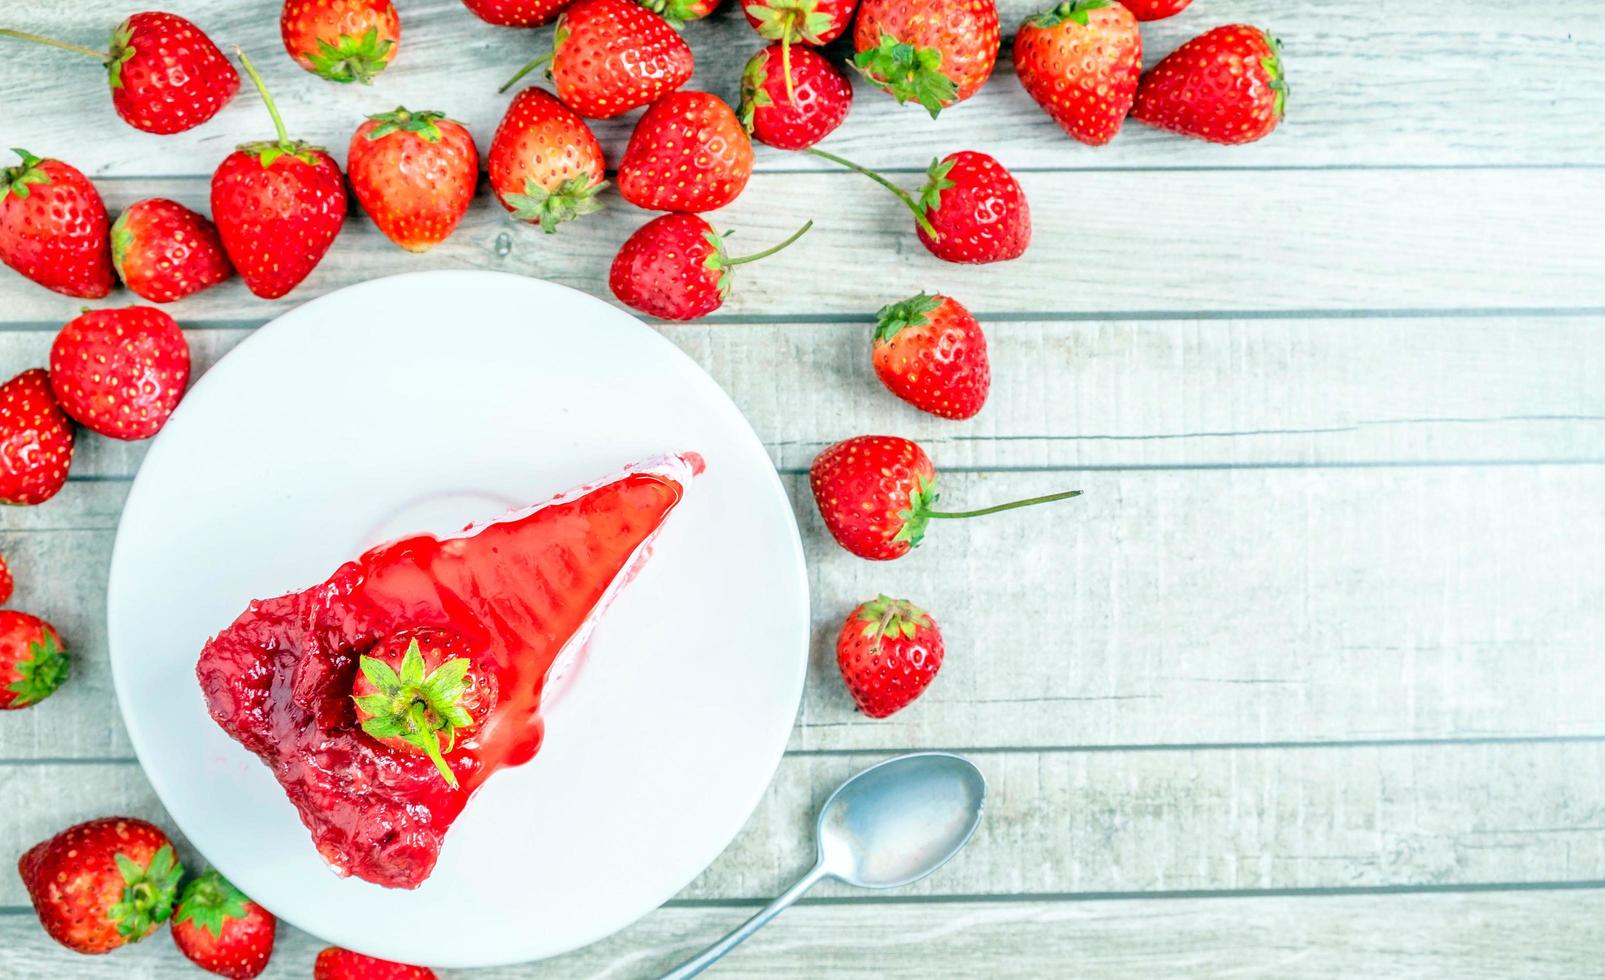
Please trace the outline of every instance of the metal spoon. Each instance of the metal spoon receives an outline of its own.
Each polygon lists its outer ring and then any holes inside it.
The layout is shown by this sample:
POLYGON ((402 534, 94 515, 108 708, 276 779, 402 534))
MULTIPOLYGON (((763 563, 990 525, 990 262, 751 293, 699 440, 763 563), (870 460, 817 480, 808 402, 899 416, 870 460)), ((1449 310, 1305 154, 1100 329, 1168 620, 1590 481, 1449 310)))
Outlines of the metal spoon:
POLYGON ((680 980, 698 975, 797 900, 818 881, 829 876, 862 888, 894 888, 911 884, 944 866, 969 840, 981 821, 986 792, 985 778, 971 762, 956 754, 929 752, 899 756, 863 770, 840 785, 822 807, 816 824, 817 860, 813 868, 781 896, 720 941, 661 979, 680 980))

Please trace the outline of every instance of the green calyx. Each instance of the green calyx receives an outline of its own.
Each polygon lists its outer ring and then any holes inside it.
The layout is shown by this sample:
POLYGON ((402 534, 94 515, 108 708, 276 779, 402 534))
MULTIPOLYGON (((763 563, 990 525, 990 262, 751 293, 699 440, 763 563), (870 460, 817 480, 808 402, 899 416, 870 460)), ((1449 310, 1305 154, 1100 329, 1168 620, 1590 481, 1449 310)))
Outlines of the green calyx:
POLYGON ((1261 59, 1261 65, 1269 77, 1269 85, 1276 94, 1274 109, 1275 117, 1279 120, 1284 117, 1286 100, 1290 90, 1285 75, 1281 59, 1281 42, 1269 33, 1262 33, 1271 53, 1261 59))
POLYGON ((28 642, 29 658, 17 661, 14 666, 19 678, 8 685, 5 689, 13 694, 12 707, 21 707, 37 703, 56 691, 70 676, 70 658, 52 630, 45 629, 39 640, 28 642))
POLYGON ((120 900, 108 909, 107 918, 115 923, 119 935, 131 942, 137 942, 171 916, 183 870, 170 845, 163 845, 152 857, 147 867, 142 867, 122 853, 117 853, 114 859, 124 886, 120 900))
POLYGON ((377 28, 370 28, 361 35, 340 35, 333 44, 321 38, 317 40, 317 50, 304 52, 311 64, 315 74, 328 80, 340 83, 358 82, 368 84, 385 69, 393 56, 394 42, 389 39, 380 40, 377 28))
POLYGON ((900 104, 914 101, 925 107, 934 120, 942 109, 957 100, 957 87, 954 81, 941 71, 942 53, 936 48, 918 48, 883 33, 877 46, 860 52, 855 56, 853 64, 863 74, 895 97, 900 104))
POLYGON ((720 274, 717 285, 721 298, 727 297, 733 285, 733 267, 760 260, 787 248, 811 229, 813 222, 810 220, 781 242, 759 252, 733 259, 727 255, 722 237, 711 230, 704 234, 704 239, 711 248, 711 252, 703 262, 703 266, 720 274))
POLYGON ((423 751, 434 763, 447 783, 454 788, 458 785, 455 775, 442 758, 455 747, 457 729, 473 725, 472 715, 460 703, 468 688, 466 674, 471 662, 465 658, 451 658, 427 673, 418 641, 413 639, 404 653, 399 673, 381 660, 364 655, 359 660, 360 670, 376 690, 373 694, 353 697, 356 705, 369 716, 361 725, 363 731, 375 739, 399 738, 423 751))
POLYGON ((874 341, 889 342, 903 329, 922 326, 929 322, 928 314, 936 310, 943 303, 940 297, 922 292, 914 297, 882 307, 877 313, 877 326, 874 336, 874 341))
POLYGON ((413 133, 433 144, 443 139, 437 122, 447 118, 443 113, 430 110, 411 112, 404 107, 398 106, 394 111, 368 116, 370 120, 380 122, 379 126, 370 131, 365 138, 370 141, 376 141, 397 132, 413 133))
POLYGON ((115 90, 123 87, 122 76, 122 66, 138 53, 132 42, 133 31, 128 22, 124 21, 112 32, 109 53, 106 57, 106 64, 109 86, 115 90))
POLYGON ((225 922, 230 919, 242 919, 248 915, 248 897, 214 869, 210 870, 191 880, 185 887, 173 916, 174 924, 187 921, 207 931, 215 938, 221 938, 225 922))
POLYGON ((800 43, 820 45, 822 36, 834 25, 830 14, 818 10, 818 0, 765 0, 747 5, 744 10, 757 21, 756 30, 762 38, 787 44, 800 43))
POLYGON ((657 14, 672 27, 679 31, 689 21, 699 19, 706 14, 699 10, 697 0, 638 0, 641 6, 657 14))
POLYGON ((31 193, 29 184, 47 184, 51 182, 48 174, 39 166, 43 161, 25 149, 13 148, 13 152, 21 158, 21 164, 0 171, 0 203, 10 194, 14 194, 18 199, 27 199, 31 193))
POLYGON ((753 133, 756 108, 772 107, 773 103, 765 88, 768 54, 766 50, 760 50, 749 60, 744 69, 741 81, 741 96, 737 111, 738 119, 749 134, 753 133))
POLYGON ((133 233, 128 227, 128 212, 124 211, 113 224, 110 231, 110 240, 113 265, 120 279, 124 277, 124 261, 129 250, 133 245, 134 238, 133 233))
POLYGON ((1053 28, 1066 21, 1070 21, 1081 26, 1087 26, 1089 22, 1089 11, 1109 7, 1111 0, 1062 0, 1064 1, 1029 18, 1029 23, 1040 28, 1053 28))
POLYGON ((934 159, 927 170, 927 181, 919 192, 918 203, 921 214, 939 210, 942 192, 955 186, 955 182, 947 178, 955 162, 934 159))
POLYGON ((587 175, 578 175, 563 182, 550 192, 532 179, 526 177, 524 193, 505 194, 505 202, 512 210, 513 218, 528 222, 537 222, 547 234, 555 233, 561 223, 601 210, 604 204, 596 195, 608 186, 608 182, 596 180, 587 175))
POLYGON ((317 163, 316 155, 322 149, 302 142, 290 140, 279 112, 259 73, 240 47, 235 47, 236 54, 268 110, 275 127, 277 136, 276 140, 254 142, 240 145, 236 149, 258 159, 264 168, 270 167, 281 158, 288 157, 298 160, 310 166, 317 163))
POLYGON ((883 639, 900 637, 913 640, 921 628, 928 628, 931 624, 926 612, 907 600, 895 599, 880 593, 876 599, 865 603, 859 609, 857 618, 865 623, 860 634, 867 639, 871 639, 877 652, 883 639))

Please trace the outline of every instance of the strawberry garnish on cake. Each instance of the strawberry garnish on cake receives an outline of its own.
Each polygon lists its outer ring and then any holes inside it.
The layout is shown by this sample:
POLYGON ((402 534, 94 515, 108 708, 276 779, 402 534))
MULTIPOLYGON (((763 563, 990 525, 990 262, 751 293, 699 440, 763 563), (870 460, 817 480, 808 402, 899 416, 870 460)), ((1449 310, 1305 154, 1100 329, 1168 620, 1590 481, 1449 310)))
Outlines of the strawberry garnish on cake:
POLYGON ((613 477, 449 537, 417 535, 374 548, 310 589, 256 602, 203 648, 196 675, 217 724, 270 767, 311 832, 318 851, 335 871, 388 887, 415 888, 431 874, 448 829, 484 779, 500 768, 527 763, 542 743, 541 692, 550 671, 577 653, 611 597, 631 579, 702 461, 692 453, 649 460, 613 477))

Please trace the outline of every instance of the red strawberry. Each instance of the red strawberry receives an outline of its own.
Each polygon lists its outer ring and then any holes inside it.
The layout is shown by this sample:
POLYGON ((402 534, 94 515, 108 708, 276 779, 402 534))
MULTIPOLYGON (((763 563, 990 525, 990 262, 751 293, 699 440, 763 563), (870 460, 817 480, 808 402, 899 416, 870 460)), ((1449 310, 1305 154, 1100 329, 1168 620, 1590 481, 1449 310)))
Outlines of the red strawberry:
POLYGON ((28 614, 10 610, 0 610, 0 710, 25 708, 48 697, 67 680, 70 674, 70 658, 56 630, 47 622, 28 614))
POLYGON ((872 347, 872 360, 877 377, 898 397, 924 411, 949 419, 969 419, 984 407, 989 389, 990 373, 986 339, 979 324, 966 308, 949 296, 921 294, 880 309, 872 347))
POLYGON ((545 25, 557 17, 573 0, 462 0, 467 9, 482 20, 497 26, 520 28, 531 28, 545 25))
POLYGON ((107 817, 78 824, 29 849, 18 862, 19 872, 41 923, 53 939, 79 953, 99 954, 147 937, 170 916, 183 870, 165 833, 146 821, 124 817, 107 817))
POLYGON ((732 287, 734 266, 762 259, 792 244, 812 227, 811 220, 781 243, 757 253, 732 260, 726 253, 724 242, 709 223, 696 215, 673 213, 653 219, 633 233, 618 252, 611 266, 609 282, 615 296, 636 310, 668 320, 693 320, 719 309, 732 287))
POLYGON ((721 0, 637 0, 643 7, 657 14, 673 27, 680 30, 687 22, 703 19, 713 13, 720 4, 721 0))
POLYGON ((12 597, 14 590, 14 580, 4 556, 0 554, 0 605, 2 605, 12 597))
POLYGON ((411 112, 400 106, 392 112, 370 116, 354 133, 348 149, 348 172, 351 188, 363 209, 387 237, 407 251, 425 252, 451 235, 468 210, 477 187, 479 155, 468 129, 438 112, 411 112))
POLYGON ((360 670, 352 685, 357 720, 366 734, 394 750, 427 755, 448 784, 456 788, 459 782, 444 757, 454 750, 458 738, 476 730, 497 700, 496 675, 476 668, 475 651, 460 636, 443 629, 421 628, 391 635, 360 659, 360 670))
POLYGON ((1265 31, 1246 25, 1230 25, 1216 28, 1183 44, 1142 77, 1131 116, 1149 125, 1212 142, 1228 144, 1250 143, 1269 135, 1283 118, 1288 87, 1281 62, 1279 42, 1265 31))
POLYGON ((65 483, 73 451, 74 436, 71 422, 60 406, 44 369, 31 369, 21 373, 0 387, 0 503, 16 505, 39 504, 53 497, 65 483))
POLYGON ((1081 491, 1069 491, 963 512, 940 512, 933 510, 938 498, 935 468, 923 450, 912 441, 894 436, 860 436, 828 446, 813 462, 810 473, 811 488, 827 529, 842 546, 857 556, 878 561, 899 558, 921 542, 929 520, 973 517, 1077 496, 1081 491))
POLYGON ((519 220, 538 224, 550 234, 562 223, 603 208, 598 193, 606 187, 604 154, 593 132, 577 114, 544 89, 532 86, 521 91, 509 106, 492 140, 488 165, 490 184, 500 203, 519 220))
POLYGON ((990 155, 973 151, 960 151, 932 164, 919 202, 931 228, 919 227, 918 235, 929 251, 945 261, 971 264, 1003 261, 1019 257, 1026 251, 1032 234, 1028 202, 1015 177, 990 155))
POLYGON ((1136 20, 1124 6, 1111 0, 1062 0, 1056 5, 1024 20, 1015 36, 1014 55, 1017 76, 1027 92, 1069 136, 1091 145, 1105 145, 1115 136, 1131 107, 1141 71, 1141 40, 1136 20))
POLYGON ((788 93, 788 99, 794 87, 791 50, 794 45, 821 46, 835 39, 846 31, 859 0, 745 0, 743 11, 749 22, 762 38, 777 42, 780 58, 778 68, 781 90, 788 93))
POLYGON ((693 74, 694 60, 690 47, 664 20, 631 0, 580 0, 564 11, 555 31, 552 51, 531 61, 500 88, 503 92, 539 65, 551 60, 550 73, 559 99, 584 117, 609 118, 654 102, 685 84, 693 74))
POLYGON ((1122 4, 1140 21, 1152 21, 1172 17, 1188 6, 1193 0, 1121 0, 1122 4))
POLYGON ((873 718, 885 718, 900 710, 919 697, 937 675, 944 657, 944 642, 936 624, 925 611, 905 600, 893 599, 883 594, 854 608, 843 623, 837 641, 837 660, 843 679, 860 711, 873 718))
POLYGON ((191 129, 209 120, 239 92, 239 75, 212 41, 192 22, 170 13, 148 12, 133 14, 113 31, 109 52, 1 28, 0 35, 47 44, 96 58, 105 65, 116 111, 131 127, 154 134, 171 134, 191 129))
POLYGON ((285 0, 280 17, 281 34, 287 53, 304 69, 330 81, 345 83, 355 81, 368 84, 387 67, 397 54, 401 31, 400 20, 392 0, 285 0))
POLYGON ((751 176, 754 160, 751 142, 731 108, 719 98, 706 92, 684 91, 672 93, 651 106, 636 124, 617 172, 620 194, 634 205, 651 210, 697 212, 712 210, 728 205, 739 196, 751 176))
POLYGON ((158 303, 172 302, 227 280, 233 273, 214 224, 207 218, 171 200, 158 198, 135 202, 121 214, 111 228, 112 261, 120 278, 129 289, 143 298, 158 303))
POLYGON ((313 980, 437 980, 436 974, 428 968, 402 964, 367 956, 337 947, 329 947, 321 951, 315 960, 313 980))
POLYGON ((183 396, 190 374, 190 353, 182 331, 170 315, 154 307, 132 306, 121 309, 87 311, 65 325, 54 341, 50 355, 50 382, 63 410, 76 421, 109 438, 132 440, 150 438, 160 430, 183 396))
POLYGON ((244 144, 224 159, 212 175, 211 208, 226 251, 252 293, 267 299, 280 298, 304 280, 321 260, 339 232, 347 210, 345 182, 336 163, 322 148, 289 139, 278 111, 250 60, 241 51, 238 55, 265 103, 277 129, 277 140, 244 144))
POLYGON ((81 298, 105 297, 114 285, 106 209, 96 189, 79 170, 61 161, 38 158, 26 150, 17 149, 22 164, 0 171, 0 261, 47 289, 81 298))
POLYGON ((862 0, 854 28, 855 67, 902 103, 917 101, 935 118, 942 108, 966 100, 984 85, 994 68, 1000 44, 1000 32, 995 0, 862 0))
POLYGON ((175 942, 182 953, 203 970, 221 976, 242 980, 256 977, 264 971, 272 952, 276 930, 276 918, 242 893, 216 870, 210 870, 192 880, 185 886, 172 917, 171 930, 175 942))
POLYGON ((780 149, 795 150, 812 146, 838 127, 846 117, 852 102, 852 87, 845 74, 827 59, 807 47, 793 51, 790 73, 794 88, 787 93, 779 44, 772 44, 752 55, 743 72, 739 115, 745 129, 762 142, 780 149))

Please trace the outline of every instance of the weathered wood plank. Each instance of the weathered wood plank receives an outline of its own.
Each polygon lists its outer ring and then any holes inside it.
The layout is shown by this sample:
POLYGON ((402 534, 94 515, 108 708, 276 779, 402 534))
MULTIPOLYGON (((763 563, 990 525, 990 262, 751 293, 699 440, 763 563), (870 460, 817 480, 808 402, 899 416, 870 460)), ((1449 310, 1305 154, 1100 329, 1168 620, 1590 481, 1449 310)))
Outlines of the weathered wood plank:
MULTIPOLYGON (((1056 896, 1068 893, 1126 893, 1605 880, 1605 741, 1114 752, 1008 752, 975 755, 990 784, 986 818, 974 839, 953 864, 901 894, 932 896, 1056 896)), ((753 817, 728 849, 679 896, 688 899, 755 899, 773 896, 813 862, 812 813, 836 785, 880 755, 787 755, 753 817)), ((132 763, 63 764, 0 765, 0 853, 15 854, 73 821, 114 813, 165 819, 140 767, 132 763)), ((0 875, 0 906, 26 902, 19 879, 0 875)), ((826 882, 816 892, 821 897, 854 894, 848 887, 826 882)))
MULTIPOLYGON (((870 323, 661 325, 662 332, 708 369, 741 408, 781 469, 803 469, 824 446, 848 434, 887 430, 917 439, 947 467, 1075 467, 1605 459, 1605 334, 1596 318, 1459 318, 1419 319, 1251 320, 1127 322, 1004 322, 988 325, 995 390, 987 410, 963 426, 919 412, 888 394, 873 375, 868 354, 870 323)), ((78 442, 72 472, 79 477, 130 477, 136 471, 148 443, 124 443, 87 434, 78 442)), ((47 363, 52 331, 0 331, 0 364, 10 371, 47 363)), ((248 334, 242 329, 196 329, 188 332, 197 376, 248 334)))
MULTIPOLYGON (((1088 494, 1055 510, 943 525, 912 557, 889 565, 859 561, 827 540, 801 476, 787 476, 809 555, 815 639, 811 680, 792 745, 800 749, 878 749, 902 746, 987 747, 1243 743, 1605 734, 1605 663, 1597 654, 1605 626, 1605 529, 1598 519, 1605 465, 949 474, 946 498, 983 503, 1074 485, 1088 494), (949 650, 942 675, 919 703, 890 719, 873 721, 855 713, 835 672, 833 642, 842 615, 881 590, 925 603, 944 628, 949 650)), ((73 482, 58 500, 40 508, 0 511, 0 545, 18 578, 16 605, 54 620, 79 653, 73 683, 38 708, 0 718, 0 758, 120 756, 131 751, 112 704, 102 597, 122 482, 73 482)))
MULTIPOLYGON (((1605 136, 1596 124, 1605 72, 1605 29, 1591 0, 1550 0, 1529 6, 1517 26, 1495 5, 1422 3, 1391 5, 1384 16, 1358 16, 1341 0, 1236 0, 1232 4, 1197 7, 1171 20, 1143 26, 1149 64, 1189 37, 1221 23, 1244 20, 1271 29, 1283 39, 1293 91, 1288 122, 1272 138, 1248 147, 1219 147, 1181 140, 1133 123, 1111 146, 1094 150, 1071 142, 1036 108, 1016 82, 1007 52, 993 81, 972 101, 949 110, 936 122, 861 83, 851 120, 828 141, 832 148, 871 165, 920 169, 932 157, 972 143, 1012 165, 1034 168, 1593 163, 1605 162, 1605 136)), ((290 65, 271 12, 225 0, 168 0, 164 7, 195 19, 226 47, 241 43, 261 66, 294 134, 328 145, 340 158, 361 115, 405 105, 446 109, 465 121, 485 146, 508 99, 494 91, 516 66, 549 46, 550 32, 505 31, 480 24, 454 0, 421 0, 403 5, 404 31, 400 58, 371 89, 344 88, 314 79, 290 65)), ((10 140, 102 175, 207 174, 233 144, 271 132, 259 101, 247 92, 210 124, 183 136, 156 138, 137 133, 116 120, 93 64, 7 41, 0 104, 32 108, 7 126, 10 140)), ((685 32, 699 60, 695 85, 735 99, 741 66, 759 42, 729 2, 714 18, 685 32)), ((115 16, 99 8, 41 0, 10 0, 5 24, 100 44, 115 16)), ((999 6, 1005 33, 1045 4, 1040 0, 1004 0, 999 6)), ((597 127, 612 160, 621 152, 634 116, 597 127)), ((760 168, 813 167, 815 160, 761 148, 760 168)))
MULTIPOLYGON (((1605 892, 1558 892, 1206 899, 1151 901, 952 903, 919 906, 868 901, 848 905, 804 904, 789 911, 708 974, 720 978, 862 978, 866 980, 923 980, 932 976, 1073 976, 1099 980, 1147 980, 1155 976, 1234 977, 1246 975, 1296 975, 1307 980, 1348 980, 1359 975, 1406 979, 1503 980, 1514 977, 1572 980, 1595 973, 1605 952, 1605 933, 1578 925, 1605 915, 1605 892)), ((656 976, 699 949, 751 909, 740 907, 671 907, 659 910, 616 936, 570 955, 536 964, 476 971, 441 971, 444 980, 519 980, 523 978, 630 978, 656 976)), ((0 976, 71 976, 79 980, 158 980, 190 969, 164 935, 106 957, 78 957, 53 943, 26 913, 0 915, 0 976)), ((297 930, 282 928, 265 980, 304 978, 322 942, 297 930)))
MULTIPOLYGON (((781 314, 865 316, 887 301, 930 287, 959 296, 977 314, 1165 311, 1204 314, 1238 311, 1605 307, 1605 231, 1592 216, 1605 211, 1605 185, 1592 170, 1530 171, 1314 171, 1281 172, 1213 171, 1138 175, 1116 172, 1020 175, 1036 216, 1032 251, 1022 260, 989 266, 957 266, 936 260, 919 244, 900 202, 855 174, 763 174, 717 221, 754 246, 778 241, 811 216, 820 222, 798 245, 742 272, 721 316, 729 320, 781 314)), ((606 273, 616 248, 646 215, 621 201, 552 236, 513 222, 484 194, 454 237, 424 257, 400 251, 363 219, 352 219, 322 265, 283 303, 252 298, 237 279, 174 305, 174 313, 189 320, 258 320, 346 284, 421 268, 491 269, 538 276, 609 298, 606 273)), ((83 304, 27 283, 7 268, 0 273, 4 320, 63 322, 83 304)), ((119 181, 105 186, 112 208, 157 194, 205 208, 209 183, 203 178, 119 181)))

